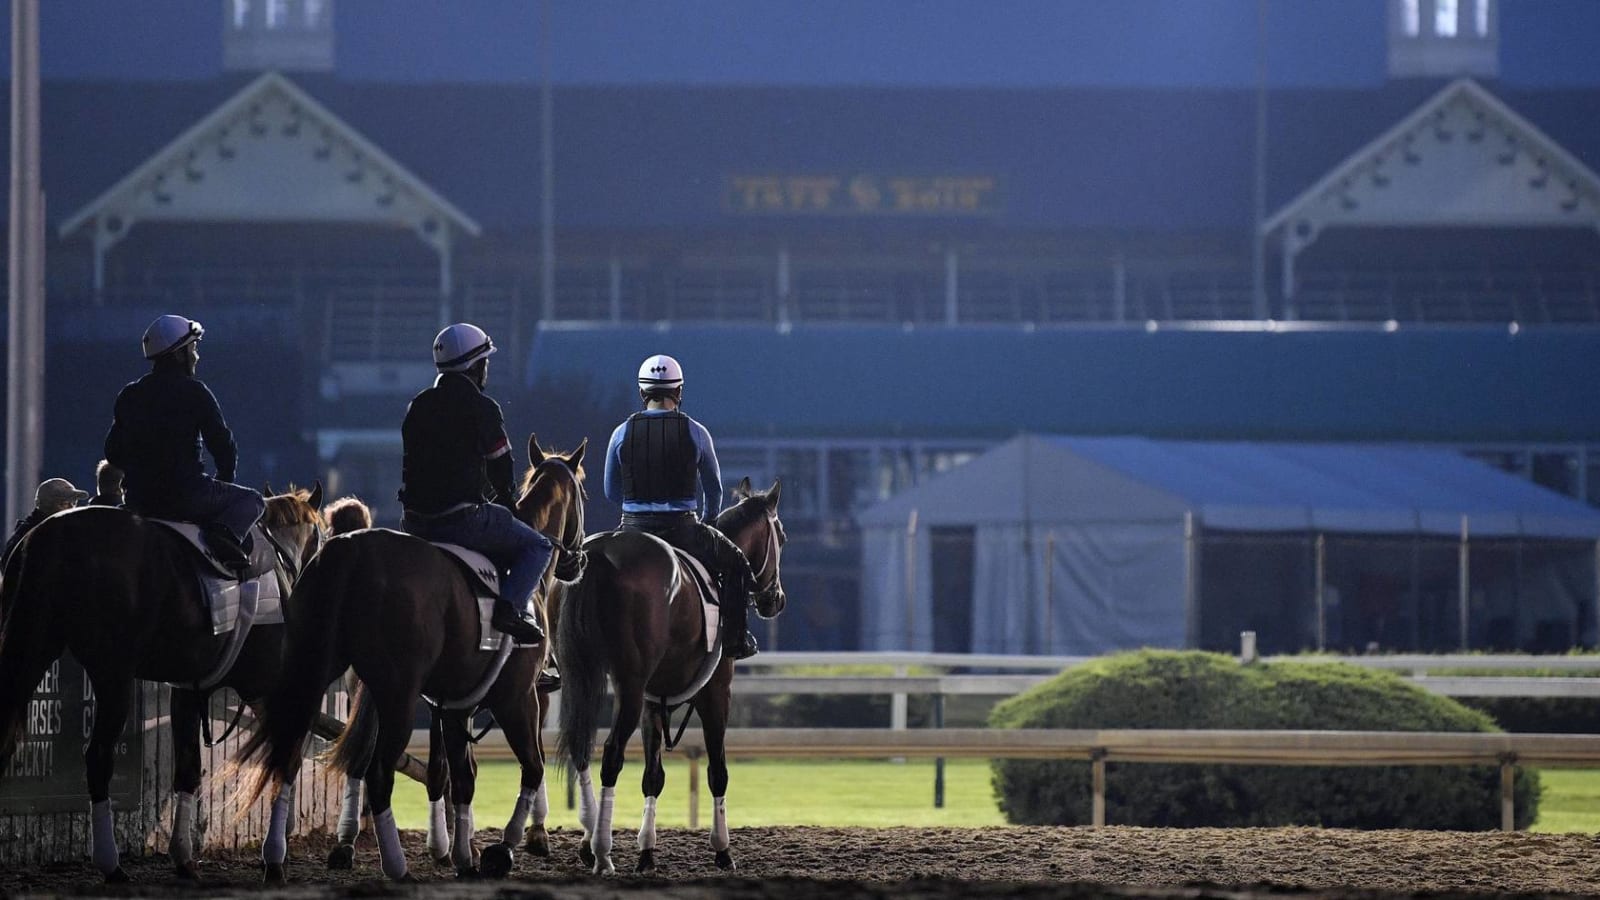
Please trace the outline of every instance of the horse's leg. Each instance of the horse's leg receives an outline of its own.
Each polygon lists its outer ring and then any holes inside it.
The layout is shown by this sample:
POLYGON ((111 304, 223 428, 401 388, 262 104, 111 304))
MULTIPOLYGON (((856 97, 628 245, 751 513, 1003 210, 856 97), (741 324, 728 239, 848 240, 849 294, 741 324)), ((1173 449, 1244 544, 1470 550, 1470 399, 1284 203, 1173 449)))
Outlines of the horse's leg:
MULTIPOLYGON (((538 694, 531 691, 523 696, 494 706, 494 714, 520 766, 520 789, 512 814, 504 829, 501 842, 487 846, 483 852, 483 872, 486 877, 501 878, 509 874, 514 865, 514 849, 522 839, 524 828, 538 792, 544 781, 544 762, 540 753, 537 723, 538 694)), ((548 855, 548 839, 545 835, 544 842, 548 855)), ((538 827, 543 830, 542 819, 538 827)))
POLYGON ((614 874, 615 868, 610 856, 613 844, 612 825, 616 784, 624 766, 626 745, 638 726, 643 706, 643 680, 637 678, 616 679, 618 696, 614 724, 604 746, 601 776, 601 795, 592 838, 592 848, 595 858, 593 870, 595 874, 614 874))
MULTIPOLYGON (((382 693, 373 690, 372 699, 379 724, 375 751, 366 773, 366 787, 373 814, 374 831, 378 841, 382 869, 385 875, 396 881, 409 881, 408 865, 391 806, 396 764, 409 741, 420 684, 412 684, 382 693)), ((372 691, 373 685, 368 681, 367 688, 372 691)))
POLYGON ((96 697, 94 721, 90 739, 84 751, 87 780, 91 803, 91 857, 108 882, 125 882, 130 879, 120 865, 109 792, 116 747, 129 715, 133 690, 133 678, 129 671, 101 671, 89 675, 96 697))
POLYGON ((479 873, 474 855, 473 842, 475 832, 472 805, 475 789, 476 766, 470 750, 468 712, 464 711, 437 712, 435 719, 439 724, 449 765, 451 795, 455 816, 451 856, 458 878, 476 878, 479 873))
POLYGON ((642 725, 645 770, 642 780, 642 789, 644 796, 644 808, 642 822, 638 837, 639 859, 635 870, 641 874, 651 872, 655 866, 656 828, 655 823, 657 801, 664 787, 665 777, 662 750, 667 724, 664 712, 657 708, 651 707, 646 710, 642 725))
POLYGON ((443 732, 443 714, 435 708, 430 714, 430 733, 426 788, 430 812, 426 843, 429 856, 437 866, 444 867, 450 865, 451 834, 448 823, 451 805, 448 790, 451 773, 443 732))
POLYGON ((538 705, 538 714, 532 726, 534 744, 541 768, 541 774, 531 802, 531 826, 527 834, 524 849, 535 856, 547 857, 551 854, 546 822, 549 810, 548 793, 548 770, 544 767, 545 751, 543 740, 543 729, 549 709, 549 693, 536 691, 534 696, 538 705))
POLYGON ((363 792, 363 780, 361 776, 347 774, 336 831, 336 845, 330 850, 326 867, 331 870, 348 870, 353 867, 354 843, 360 834, 363 792))
POLYGON ((205 712, 203 699, 194 691, 173 688, 171 692, 171 718, 173 742, 173 820, 169 852, 177 876, 182 879, 199 879, 199 873, 195 858, 194 836, 197 805, 196 796, 201 782, 200 733, 201 717, 205 712))
MULTIPOLYGON (((694 700, 694 706, 700 717, 706 746, 708 781, 713 799, 711 846, 715 853, 716 866, 723 869, 736 869, 730 850, 730 840, 725 805, 728 780, 725 746, 725 735, 731 702, 731 671, 726 679, 719 672, 694 700)), ((731 668, 731 663, 725 660, 722 666, 731 668)))

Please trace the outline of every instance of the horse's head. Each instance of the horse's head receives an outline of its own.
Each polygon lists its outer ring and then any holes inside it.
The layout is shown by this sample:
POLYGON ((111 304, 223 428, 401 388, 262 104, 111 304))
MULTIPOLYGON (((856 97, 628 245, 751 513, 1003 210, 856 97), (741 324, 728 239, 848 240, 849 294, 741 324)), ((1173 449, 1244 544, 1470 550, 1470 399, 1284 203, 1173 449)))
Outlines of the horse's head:
POLYGON ((267 487, 266 509, 261 522, 275 542, 295 557, 291 561, 294 573, 298 574, 321 547, 324 537, 324 521, 320 511, 323 495, 322 485, 319 480, 311 490, 291 487, 287 493, 271 495, 271 488, 267 487))
POLYGON ((535 435, 530 435, 528 446, 530 466, 524 478, 516 507, 517 517, 552 540, 564 556, 580 554, 584 536, 584 503, 586 496, 583 486, 584 472, 581 464, 587 445, 586 439, 571 453, 566 455, 540 448, 535 435))
POLYGON ((786 604, 786 596, 781 583, 781 553, 788 539, 778 514, 781 481, 777 479, 768 491, 754 491, 748 478, 744 478, 734 490, 735 504, 717 517, 717 527, 745 553, 756 581, 754 601, 757 613, 763 618, 770 619, 782 612, 786 604))

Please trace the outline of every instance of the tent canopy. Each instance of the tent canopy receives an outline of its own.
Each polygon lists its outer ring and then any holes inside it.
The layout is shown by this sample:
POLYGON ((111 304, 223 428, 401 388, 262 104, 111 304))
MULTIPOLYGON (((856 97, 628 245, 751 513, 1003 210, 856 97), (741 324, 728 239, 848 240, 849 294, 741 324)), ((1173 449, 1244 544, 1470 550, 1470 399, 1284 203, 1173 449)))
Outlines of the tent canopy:
POLYGON ((1190 512, 1207 528, 1226 530, 1460 534, 1464 518, 1472 536, 1600 539, 1600 511, 1449 450, 1354 445, 1218 442, 1023 435, 937 479, 866 510, 858 518, 863 527, 905 526, 913 509, 921 524, 1045 523, 1171 520, 1190 512))

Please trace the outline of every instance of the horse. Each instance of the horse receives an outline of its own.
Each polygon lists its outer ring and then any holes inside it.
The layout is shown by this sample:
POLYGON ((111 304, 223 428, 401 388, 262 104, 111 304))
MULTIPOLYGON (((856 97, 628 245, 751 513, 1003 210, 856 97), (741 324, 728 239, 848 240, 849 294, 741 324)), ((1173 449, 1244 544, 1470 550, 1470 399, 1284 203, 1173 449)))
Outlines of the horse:
MULTIPOLYGON (((118 856, 108 795, 117 743, 129 716, 135 679, 171 683, 174 809, 169 851, 178 878, 198 879, 195 794, 201 782, 200 733, 208 695, 179 685, 194 685, 212 673, 231 636, 213 634, 211 615, 196 572, 198 554, 171 530, 120 507, 96 506, 68 510, 44 521, 28 535, 6 567, 0 605, 0 771, 19 740, 29 699, 44 670, 67 649, 84 668, 98 700, 91 735, 84 752, 91 809, 91 857, 108 882, 128 881, 118 856)), ((320 483, 313 490, 295 490, 267 498, 262 523, 290 578, 295 577, 323 540, 320 483)), ((257 625, 250 630, 233 665, 214 689, 232 687, 245 703, 256 704, 279 680, 283 625, 257 625)))
MULTIPOLYGON (((273 787, 279 797, 292 788, 304 742, 325 685, 351 667, 362 684, 350 722, 333 749, 333 764, 348 774, 363 774, 384 874, 395 880, 411 880, 390 805, 395 766, 410 739, 415 705, 423 695, 444 700, 467 698, 482 686, 496 653, 479 650, 479 612, 473 588, 453 558, 424 540, 387 529, 368 529, 330 539, 304 573, 286 604, 288 631, 284 655, 286 674, 266 699, 259 729, 238 753, 239 764, 257 767, 248 795, 254 799, 273 787)), ((514 849, 543 778, 534 685, 545 662, 549 641, 524 651, 510 653, 495 681, 471 704, 492 710, 522 768, 521 790, 503 841, 484 850, 484 864, 490 875, 510 872, 514 849)), ((570 455, 545 455, 531 436, 528 445, 531 464, 514 505, 517 517, 552 538, 557 550, 543 578, 545 595, 563 555, 580 556, 583 534, 582 445, 570 455)), ((457 812, 452 857, 460 875, 478 874, 472 848, 475 768, 466 731, 468 709, 443 710, 443 736, 457 812)), ((267 882, 283 882, 283 856, 265 861, 267 882)), ((268 840, 281 847, 279 835, 269 831, 268 840)))
MULTIPOLYGON (((708 760, 708 780, 714 800, 711 845, 719 868, 734 868, 727 828, 725 801, 728 778, 724 741, 730 707, 733 661, 721 656, 720 641, 708 651, 699 588, 683 571, 674 550, 659 538, 640 532, 619 531, 595 535, 584 543, 589 562, 582 578, 567 591, 557 625, 556 654, 563 678, 559 750, 576 772, 580 790, 580 819, 586 835, 579 856, 597 874, 613 874, 611 822, 616 782, 623 767, 626 746, 646 710, 646 697, 658 698, 643 717, 645 768, 642 781, 645 806, 639 837, 638 873, 655 869, 655 806, 666 780, 661 754, 674 705, 687 701, 701 720, 708 760), (607 674, 615 691, 613 726, 603 747, 600 802, 596 806, 589 768, 607 674)), ((716 527, 742 549, 756 576, 755 609, 767 620, 780 614, 787 603, 780 575, 781 550, 787 540, 778 512, 781 484, 776 481, 766 492, 753 492, 747 477, 735 489, 736 504, 717 516, 716 527)))

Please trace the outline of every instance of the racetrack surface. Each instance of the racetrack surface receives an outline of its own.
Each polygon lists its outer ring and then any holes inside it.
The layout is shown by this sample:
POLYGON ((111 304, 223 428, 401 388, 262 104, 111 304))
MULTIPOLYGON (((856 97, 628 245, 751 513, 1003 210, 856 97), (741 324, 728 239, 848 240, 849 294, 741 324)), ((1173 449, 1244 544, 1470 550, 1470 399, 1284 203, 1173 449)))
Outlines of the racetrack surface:
MULTIPOLYGON (((393 886, 381 878, 370 833, 362 835, 353 872, 327 872, 322 863, 330 840, 317 833, 292 841, 289 865, 290 888, 257 892, 258 897, 348 897, 424 891, 476 898, 505 897, 508 890, 531 895, 638 900, 738 897, 896 898, 1094 896, 1154 897, 1247 896, 1303 891, 1326 897, 1460 893, 1600 893, 1600 839, 1593 835, 1358 831, 1311 829, 988 828, 984 829, 906 828, 887 829, 782 827, 735 829, 732 838, 738 871, 724 874, 714 867, 705 831, 665 830, 660 833, 657 875, 643 878, 630 873, 637 858, 632 834, 618 831, 614 856, 620 875, 605 880, 586 874, 576 859, 577 832, 552 832, 552 857, 541 860, 520 852, 512 881, 463 883, 425 858, 421 832, 404 833, 413 874, 425 882, 416 888, 393 886)), ((203 856, 203 890, 173 880, 164 855, 125 861, 135 885, 107 888, 86 861, 0 872, 0 893, 191 897, 260 890, 256 855, 215 853, 203 856)), ((478 846, 493 838, 483 832, 478 846)))

